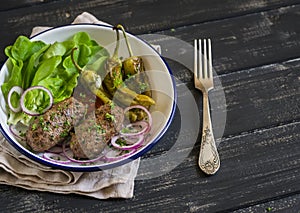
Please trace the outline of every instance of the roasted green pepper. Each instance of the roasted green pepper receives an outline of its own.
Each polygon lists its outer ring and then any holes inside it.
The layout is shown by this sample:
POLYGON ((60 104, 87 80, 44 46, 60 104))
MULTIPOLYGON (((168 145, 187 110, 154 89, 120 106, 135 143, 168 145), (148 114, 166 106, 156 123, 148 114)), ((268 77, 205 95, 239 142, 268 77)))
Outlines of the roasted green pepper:
POLYGON ((117 29, 116 31, 117 37, 116 46, 112 57, 107 60, 105 66, 106 74, 103 81, 104 84, 109 93, 113 96, 118 88, 122 85, 123 81, 122 76, 122 63, 119 57, 118 58, 119 40, 119 33, 117 29))
MULTIPOLYGON (((125 106, 136 105, 142 105, 148 107, 156 103, 149 95, 139 94, 127 87, 123 80, 123 74, 122 68, 123 64, 118 56, 119 42, 120 41, 118 28, 112 28, 116 30, 117 38, 116 46, 114 51, 113 56, 108 59, 105 64, 105 76, 98 75, 96 71, 90 70, 85 70, 79 66, 74 58, 74 52, 77 48, 73 48, 71 55, 72 62, 79 71, 81 73, 80 78, 80 82, 86 87, 104 103, 107 104, 111 104, 115 102, 125 106)), ((142 114, 142 112, 136 111, 130 111, 128 115, 131 121, 142 120, 146 115, 142 114)))
POLYGON ((151 97, 142 94, 138 94, 134 91, 129 88, 125 85, 123 81, 122 66, 122 62, 118 56, 118 52, 120 40, 118 28, 116 27, 115 26, 114 30, 116 30, 117 37, 117 41, 115 49, 112 57, 107 60, 105 68, 106 68, 107 73, 105 77, 103 82, 106 88, 109 92, 112 97, 116 100, 122 104, 126 106, 139 104, 145 106, 150 106, 156 103, 155 102, 151 97))
POLYGON ((74 48, 72 49, 71 58, 74 65, 79 71, 81 74, 79 78, 80 82, 95 95, 99 98, 103 103, 108 104, 112 102, 107 96, 103 90, 102 92, 101 86, 102 80, 100 76, 94 71, 90 70, 85 70, 83 69, 79 66, 74 58, 74 51, 78 48, 74 48))
POLYGON ((125 39, 129 54, 130 57, 125 59, 123 62, 123 80, 126 81, 126 85, 132 90, 140 94, 143 94, 148 96, 151 97, 152 95, 149 82, 148 77, 146 74, 144 65, 143 60, 142 58, 138 56, 134 56, 127 36, 125 30, 123 26, 119 24, 117 28, 122 30, 125 39))

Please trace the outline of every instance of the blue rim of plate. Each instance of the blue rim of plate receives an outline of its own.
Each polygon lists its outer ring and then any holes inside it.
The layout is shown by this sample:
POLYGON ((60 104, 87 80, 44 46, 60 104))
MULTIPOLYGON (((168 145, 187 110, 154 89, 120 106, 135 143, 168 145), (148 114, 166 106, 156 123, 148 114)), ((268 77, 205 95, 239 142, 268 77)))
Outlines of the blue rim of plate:
MULTIPOLYGON (((144 43, 156 52, 167 68, 171 78, 172 82, 173 89, 174 95, 173 103, 171 113, 169 117, 167 122, 156 138, 154 138, 152 142, 147 145, 144 149, 135 153, 131 156, 118 161, 107 164, 99 165, 83 166, 79 166, 73 165, 69 166, 48 161, 40 157, 35 156, 35 154, 31 152, 22 146, 14 142, 10 137, 5 131, 1 123, 0 124, 0 131, 7 141, 16 149, 22 154, 34 161, 38 162, 42 164, 53 168, 54 169, 60 169, 69 171, 80 172, 89 172, 105 170, 114 168, 128 163, 140 157, 150 150, 151 150, 154 145, 157 144, 162 137, 168 129, 173 120, 176 109, 177 99, 177 92, 175 80, 171 70, 169 66, 163 57, 146 41, 130 33, 126 32, 128 34, 134 37, 144 43)), ((91 24, 88 23, 84 24, 79 24, 63 25, 51 28, 37 34, 29 38, 31 39, 41 34, 43 34, 49 31, 65 27, 80 26, 98 26, 108 28, 112 28, 112 26, 99 24, 91 24)))

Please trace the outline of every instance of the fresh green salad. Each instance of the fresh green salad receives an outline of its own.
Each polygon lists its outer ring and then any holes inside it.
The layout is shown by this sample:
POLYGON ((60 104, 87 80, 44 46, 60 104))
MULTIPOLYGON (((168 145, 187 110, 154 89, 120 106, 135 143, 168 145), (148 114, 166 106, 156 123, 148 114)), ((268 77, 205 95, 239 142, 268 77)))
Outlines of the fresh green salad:
POLYGON ((96 41, 92 40, 88 34, 84 32, 78 32, 71 38, 62 42, 56 42, 52 44, 47 44, 41 41, 30 41, 30 39, 24 36, 19 36, 13 45, 6 47, 5 53, 9 59, 7 64, 8 68, 8 77, 1 86, 2 92, 10 107, 8 109, 8 124, 15 124, 20 122, 28 126, 34 117, 34 113, 26 113, 21 109, 25 108, 30 112, 41 112, 45 110, 51 101, 54 103, 58 103, 71 96, 78 83, 79 72, 72 62, 71 57, 72 49, 77 48, 79 51, 74 52, 74 56, 79 66, 83 67, 88 66, 93 68, 93 70, 99 70, 109 56, 108 51, 103 47, 99 45, 96 41), (48 94, 51 92, 52 96, 48 94), (26 95, 24 94, 26 90, 26 95))

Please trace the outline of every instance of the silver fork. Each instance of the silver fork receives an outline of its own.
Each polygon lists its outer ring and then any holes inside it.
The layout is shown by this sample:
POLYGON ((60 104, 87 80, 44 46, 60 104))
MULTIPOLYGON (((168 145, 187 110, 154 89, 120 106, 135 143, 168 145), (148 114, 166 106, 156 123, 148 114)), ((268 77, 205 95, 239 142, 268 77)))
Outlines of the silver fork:
POLYGON ((220 166, 220 160, 219 155, 217 150, 213 133, 212 124, 210 114, 210 109, 209 105, 208 92, 214 87, 213 82, 212 62, 211 39, 203 39, 203 49, 201 39, 197 40, 195 38, 194 43, 194 83, 196 88, 202 91, 203 95, 203 121, 202 138, 200 148, 199 160, 198 163, 201 170, 205 173, 209 175, 215 174, 218 170, 220 166), (196 49, 198 45, 199 50, 196 49), (203 50, 203 56, 201 55, 203 50))

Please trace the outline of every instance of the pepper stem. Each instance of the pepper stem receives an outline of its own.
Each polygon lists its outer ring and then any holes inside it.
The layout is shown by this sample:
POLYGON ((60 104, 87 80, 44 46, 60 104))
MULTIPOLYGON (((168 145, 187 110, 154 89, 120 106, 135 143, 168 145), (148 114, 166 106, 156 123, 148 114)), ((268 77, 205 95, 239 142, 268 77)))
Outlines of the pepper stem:
POLYGON ((114 59, 118 59, 118 54, 119 46, 119 42, 120 38, 118 29, 119 28, 115 27, 112 29, 116 30, 117 40, 116 46, 112 57, 114 59))
POLYGON ((77 47, 74 47, 71 52, 71 59, 74 65, 79 71, 80 72, 84 71, 83 70, 77 63, 74 58, 74 51, 78 49, 77 47))
POLYGON ((119 24, 115 27, 122 30, 126 43, 129 53, 130 57, 134 56, 133 55, 133 54, 130 43, 129 44, 128 38, 126 34, 126 32, 124 28, 121 24, 119 24))

